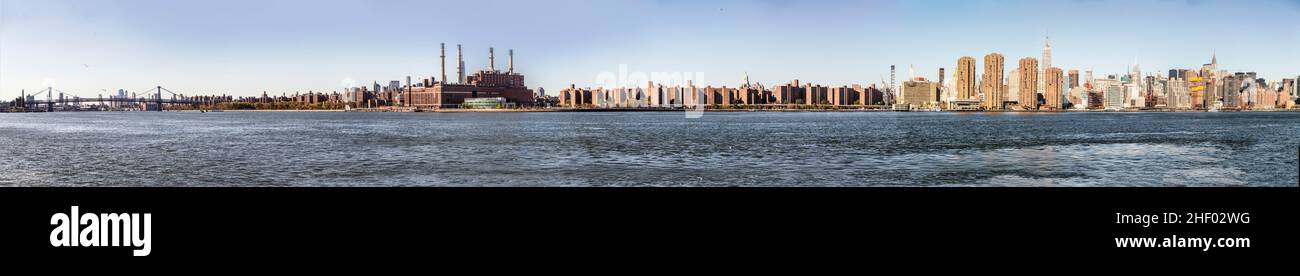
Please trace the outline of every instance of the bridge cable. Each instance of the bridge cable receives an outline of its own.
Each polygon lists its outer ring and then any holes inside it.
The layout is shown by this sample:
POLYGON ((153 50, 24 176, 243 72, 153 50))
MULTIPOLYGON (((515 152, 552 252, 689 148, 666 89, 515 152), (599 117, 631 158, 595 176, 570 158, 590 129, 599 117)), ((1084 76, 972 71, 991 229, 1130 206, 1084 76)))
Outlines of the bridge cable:
POLYGON ((65 95, 66 96, 71 95, 72 97, 81 98, 83 98, 80 96, 72 93, 68 93, 57 89, 53 89, 56 91, 65 95))

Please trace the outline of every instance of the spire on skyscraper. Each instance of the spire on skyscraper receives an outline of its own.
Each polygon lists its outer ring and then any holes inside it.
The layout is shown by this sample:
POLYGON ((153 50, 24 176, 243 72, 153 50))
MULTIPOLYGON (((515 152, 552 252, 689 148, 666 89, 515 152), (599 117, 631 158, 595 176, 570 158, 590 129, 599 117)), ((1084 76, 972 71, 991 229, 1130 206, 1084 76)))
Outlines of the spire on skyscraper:
POLYGON ((1212 59, 1211 66, 1211 70, 1217 70, 1217 50, 1213 50, 1212 53, 1212 59))
POLYGON ((1047 68, 1052 67, 1051 58, 1051 53, 1050 34, 1045 32, 1045 46, 1043 51, 1042 62, 1042 69, 1044 70, 1047 68))

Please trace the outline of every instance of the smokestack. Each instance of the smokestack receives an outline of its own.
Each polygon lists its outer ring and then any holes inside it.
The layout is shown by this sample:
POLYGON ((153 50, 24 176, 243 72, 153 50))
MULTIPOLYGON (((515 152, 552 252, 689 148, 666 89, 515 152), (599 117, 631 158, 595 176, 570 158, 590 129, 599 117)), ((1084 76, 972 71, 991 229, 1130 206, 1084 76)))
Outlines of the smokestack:
POLYGON ((508 73, 512 74, 514 73, 513 66, 513 49, 509 49, 508 52, 508 73))
POLYGON ((464 65, 462 53, 462 48, 459 43, 457 46, 457 60, 458 66, 457 68, 458 72, 458 76, 457 83, 463 83, 465 78, 464 65))
POLYGON ((445 68, 445 43, 440 43, 440 64, 441 80, 445 83, 447 80, 447 76, 445 68))
POLYGON ((491 47, 489 47, 489 65, 488 70, 491 71, 495 71, 494 60, 494 49, 491 47))

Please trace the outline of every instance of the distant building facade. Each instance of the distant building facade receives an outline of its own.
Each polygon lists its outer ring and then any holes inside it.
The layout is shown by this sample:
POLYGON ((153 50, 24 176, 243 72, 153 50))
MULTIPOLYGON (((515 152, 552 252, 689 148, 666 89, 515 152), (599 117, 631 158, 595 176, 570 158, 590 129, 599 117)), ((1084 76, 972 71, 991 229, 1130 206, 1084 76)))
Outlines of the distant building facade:
POLYGON ((973 57, 963 56, 958 60, 955 72, 955 85, 956 99, 963 100, 978 100, 977 95, 978 91, 976 77, 976 61, 973 57))
POLYGON ((1044 70, 1045 84, 1045 90, 1043 96, 1045 99, 1045 108, 1051 110, 1060 110, 1064 109, 1062 90, 1063 90, 1062 86, 1064 83, 1062 77, 1062 69, 1055 67, 1050 67, 1044 70))
POLYGON ((1004 57, 999 53, 990 53, 984 57, 985 64, 981 87, 984 95, 982 105, 985 110, 1002 110, 1007 91, 1007 86, 1003 84, 1004 62, 1004 57))
POLYGON ((913 108, 924 108, 937 107, 939 100, 939 94, 938 84, 921 78, 905 81, 902 86, 903 96, 898 103, 909 105, 913 108))
POLYGON ((1035 58, 1027 57, 1019 60, 1019 70, 1018 74, 1019 80, 1018 102, 1022 110, 1037 110, 1037 101, 1038 69, 1038 62, 1035 58))

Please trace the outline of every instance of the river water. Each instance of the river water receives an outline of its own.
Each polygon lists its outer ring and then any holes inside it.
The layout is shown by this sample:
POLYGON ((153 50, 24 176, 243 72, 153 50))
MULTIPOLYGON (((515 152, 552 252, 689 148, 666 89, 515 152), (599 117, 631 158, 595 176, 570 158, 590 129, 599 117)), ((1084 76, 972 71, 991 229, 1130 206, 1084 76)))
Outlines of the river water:
POLYGON ((0 113, 0 186, 1267 186, 1296 186, 1300 164, 1300 112, 1216 113, 904 113, 882 112, 710 112, 695 120, 679 112, 396 113, 282 112, 177 113, 171 112, 0 113))

